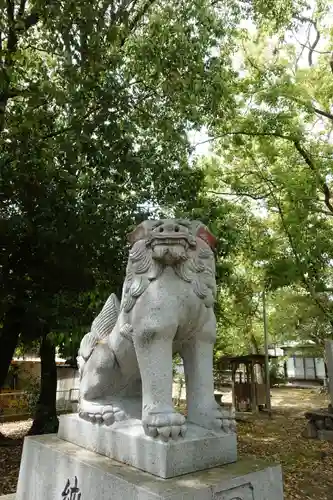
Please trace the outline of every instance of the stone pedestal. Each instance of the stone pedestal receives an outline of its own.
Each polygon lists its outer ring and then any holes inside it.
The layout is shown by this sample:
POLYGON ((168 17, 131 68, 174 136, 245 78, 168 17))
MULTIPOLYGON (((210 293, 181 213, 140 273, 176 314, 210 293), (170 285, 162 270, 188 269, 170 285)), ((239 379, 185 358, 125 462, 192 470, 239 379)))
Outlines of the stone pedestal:
POLYGON ((213 432, 193 424, 187 424, 187 432, 185 437, 165 442, 150 437, 145 434, 140 420, 127 420, 116 423, 109 427, 90 423, 73 414, 60 417, 58 436, 59 438, 73 443, 81 447, 124 463, 163 478, 169 478, 234 462, 237 460, 237 438, 235 433, 229 434, 222 432, 213 432))
POLYGON ((168 479, 163 479, 100 455, 63 440, 54 435, 27 437, 24 444, 16 500, 55 500, 59 499, 84 500, 197 500, 283 500, 281 466, 270 466, 254 459, 240 460, 233 464, 168 479))

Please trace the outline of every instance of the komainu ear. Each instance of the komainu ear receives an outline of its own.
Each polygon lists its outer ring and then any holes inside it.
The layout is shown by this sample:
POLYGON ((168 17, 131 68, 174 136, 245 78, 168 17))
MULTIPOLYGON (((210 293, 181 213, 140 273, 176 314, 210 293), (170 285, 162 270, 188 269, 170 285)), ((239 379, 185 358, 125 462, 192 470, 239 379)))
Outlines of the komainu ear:
POLYGON ((215 249, 217 244, 217 240, 216 238, 209 230, 205 225, 201 224, 200 224, 197 229, 196 236, 200 238, 206 242, 211 248, 213 250, 215 249))
POLYGON ((146 231, 144 225, 144 223, 141 223, 131 232, 127 234, 127 238, 128 242, 132 245, 138 241, 145 238, 146 236, 146 231))

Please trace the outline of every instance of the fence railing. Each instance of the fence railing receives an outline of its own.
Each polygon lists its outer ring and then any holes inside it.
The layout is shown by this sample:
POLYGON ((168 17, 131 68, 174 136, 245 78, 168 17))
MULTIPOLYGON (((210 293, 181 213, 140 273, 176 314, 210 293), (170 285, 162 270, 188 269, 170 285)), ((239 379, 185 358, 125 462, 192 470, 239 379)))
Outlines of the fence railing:
POLYGON ((23 391, 16 391, 12 392, 8 392, 0 393, 0 415, 1 419, 5 419, 6 417, 10 417, 16 415, 20 415, 28 413, 29 404, 28 399, 29 396, 27 392, 23 391))
POLYGON ((57 410, 60 411, 68 411, 73 409, 73 405, 77 403, 79 398, 79 389, 77 388, 71 388, 73 389, 65 390, 57 390, 57 395, 56 400, 57 410))
MULTIPOLYGON (((6 392, 0 393, 0 422, 17 416, 18 417, 25 415, 29 416, 31 411, 29 403, 29 393, 25 391, 14 391, 12 392, 6 392)), ((58 412, 75 411, 75 406, 78 401, 79 393, 79 389, 74 388, 66 390, 57 390, 56 397, 56 406, 58 412)))

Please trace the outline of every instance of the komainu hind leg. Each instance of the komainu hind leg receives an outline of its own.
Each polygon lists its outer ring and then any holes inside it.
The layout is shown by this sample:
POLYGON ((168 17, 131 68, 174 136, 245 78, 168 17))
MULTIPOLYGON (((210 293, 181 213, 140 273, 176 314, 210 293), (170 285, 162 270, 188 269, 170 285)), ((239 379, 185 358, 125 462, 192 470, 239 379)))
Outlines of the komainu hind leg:
POLYGON ((122 408, 115 404, 109 402, 113 400, 110 393, 110 387, 116 376, 117 366, 114 354, 107 343, 99 342, 96 346, 90 357, 81 367, 80 395, 79 416, 84 419, 96 423, 111 425, 116 421, 125 419, 126 415, 122 408))
POLYGON ((128 418, 126 414, 120 406, 111 405, 104 401, 85 401, 84 399, 80 401, 79 416, 84 419, 92 422, 93 423, 103 424, 109 426, 115 422, 124 420, 128 418))

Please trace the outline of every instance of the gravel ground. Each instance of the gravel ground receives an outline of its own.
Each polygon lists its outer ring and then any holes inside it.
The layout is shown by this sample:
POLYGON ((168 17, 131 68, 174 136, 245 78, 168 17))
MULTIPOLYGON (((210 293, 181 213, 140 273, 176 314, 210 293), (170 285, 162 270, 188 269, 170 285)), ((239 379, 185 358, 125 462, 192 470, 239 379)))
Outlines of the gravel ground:
POLYGON ((13 441, 4 446, 0 446, 0 495, 12 493, 16 492, 16 488, 23 444, 23 439, 31 427, 32 420, 27 420, 25 421, 13 422, 2 424, 0 424, 0 432, 13 441))

